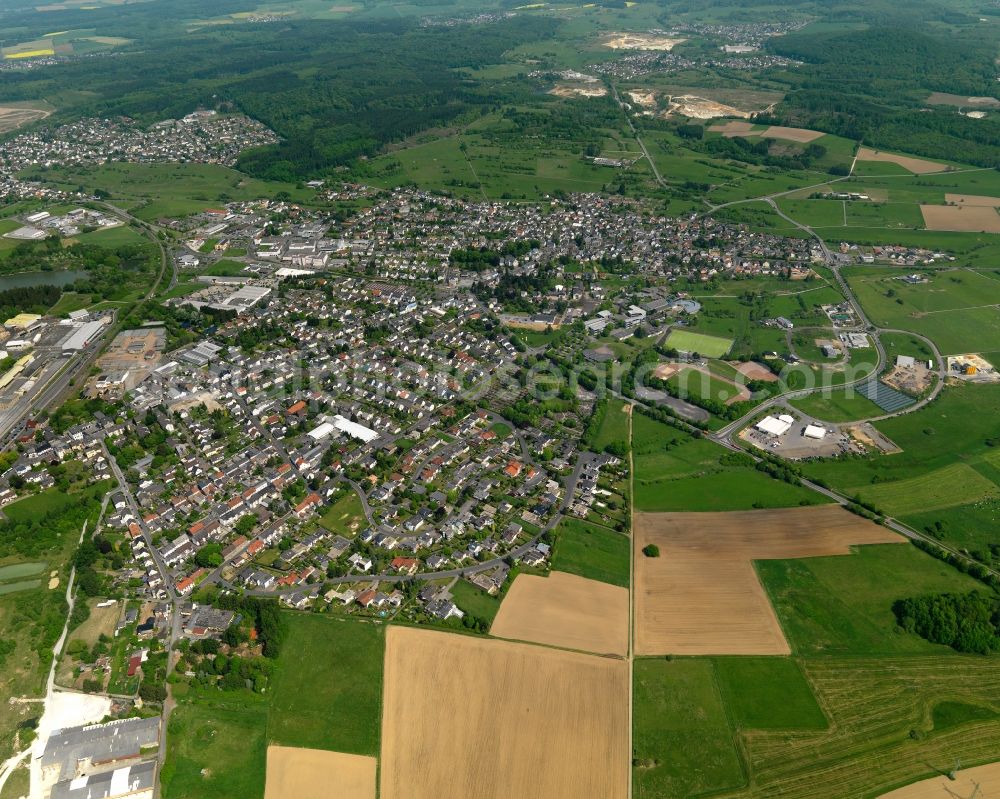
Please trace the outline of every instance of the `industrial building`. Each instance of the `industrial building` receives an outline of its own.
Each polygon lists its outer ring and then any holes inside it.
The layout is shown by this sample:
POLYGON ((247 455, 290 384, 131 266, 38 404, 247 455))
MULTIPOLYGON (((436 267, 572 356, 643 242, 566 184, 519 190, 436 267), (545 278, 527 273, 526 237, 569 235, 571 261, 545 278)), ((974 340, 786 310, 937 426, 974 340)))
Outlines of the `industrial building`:
POLYGON ((151 799, 153 795, 156 771, 156 761, 147 761, 106 772, 57 782, 52 788, 49 799, 151 799))
MULTIPOLYGON (((42 783, 53 787, 52 797, 57 797, 58 783, 67 783, 59 797, 80 797, 141 796, 142 794, 125 793, 121 794, 86 792, 71 793, 73 782, 79 783, 88 774, 93 781, 100 772, 139 758, 145 752, 154 750, 159 745, 160 717, 122 719, 105 723, 73 727, 55 731, 48 739, 41 760, 42 783)), ((119 777, 114 786, 122 784, 123 777, 119 777)))
POLYGON ((767 416, 755 425, 755 429, 766 434, 779 437, 787 433, 795 421, 791 415, 783 414, 776 417, 772 416, 767 416))
POLYGON ((366 443, 369 443, 378 437, 378 432, 355 422, 349 420, 339 415, 333 417, 332 423, 337 429, 351 437, 366 443))
POLYGON ((62 341, 61 346, 63 353, 70 353, 79 351, 84 349, 92 343, 105 325, 107 320, 104 317, 98 320, 86 322, 77 327, 62 341))

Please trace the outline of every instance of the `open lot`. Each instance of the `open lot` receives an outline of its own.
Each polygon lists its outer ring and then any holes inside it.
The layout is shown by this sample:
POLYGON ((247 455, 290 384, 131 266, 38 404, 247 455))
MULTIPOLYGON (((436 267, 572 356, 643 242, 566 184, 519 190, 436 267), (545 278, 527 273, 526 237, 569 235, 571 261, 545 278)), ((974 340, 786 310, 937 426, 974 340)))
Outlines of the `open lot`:
POLYGON ((851 545, 902 541, 901 537, 835 506, 722 513, 698 513, 636 514, 634 535, 635 557, 635 647, 637 654, 786 654, 791 651, 774 611, 752 565, 755 560, 799 558, 849 554, 851 545), (660 557, 646 557, 641 550, 650 543, 660 549, 660 557))
POLYGON ((376 758, 320 750, 277 746, 268 746, 265 799, 327 799, 332 796, 338 799, 376 799, 376 758))
POLYGON ((969 232, 1000 233, 1000 214, 993 206, 977 205, 954 206, 948 205, 921 205, 920 208, 926 228, 930 230, 969 232))
POLYGON ((947 168, 944 164, 901 154, 879 151, 866 147, 860 147, 857 156, 858 162, 877 162, 895 164, 915 174, 924 174, 943 171, 947 168))
POLYGON ((508 592, 490 629, 492 635, 503 638, 530 642, 600 654, 626 655, 628 646, 629 595, 627 589, 570 574, 554 571, 547 577, 524 574, 518 575, 508 592))
POLYGON ((625 662, 522 644, 392 626, 387 633, 380 794, 384 799, 437 799, 449 795, 466 799, 506 799, 523 796, 542 796, 554 799, 587 796, 620 799, 628 794, 628 670, 625 662))

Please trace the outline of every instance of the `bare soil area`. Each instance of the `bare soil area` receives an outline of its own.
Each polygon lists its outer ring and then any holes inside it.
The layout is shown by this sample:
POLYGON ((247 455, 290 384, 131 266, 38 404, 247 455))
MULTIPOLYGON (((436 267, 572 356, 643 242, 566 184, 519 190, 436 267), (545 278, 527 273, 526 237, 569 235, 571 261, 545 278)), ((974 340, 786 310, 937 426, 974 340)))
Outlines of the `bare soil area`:
POLYGON ((383 799, 509 799, 516 797, 625 799, 630 776, 628 666, 624 661, 492 639, 394 626, 387 630, 384 682, 380 794, 383 799))
POLYGON ((791 652, 775 614, 753 567, 753 560, 849 555, 851 545, 902 542, 902 537, 833 505, 813 507, 719 513, 635 513, 635 652, 640 655, 668 654, 689 655, 779 655, 791 652), (660 557, 646 557, 641 550, 651 543, 660 549, 660 557))
POLYGON ((523 574, 518 575, 503 601, 490 630, 494 636, 595 653, 623 656, 627 654, 629 602, 628 589, 562 572, 553 572, 547 577, 523 574))
POLYGON ((676 46, 686 41, 686 38, 675 38, 661 35, 630 33, 613 33, 603 42, 604 46, 613 49, 656 51, 670 51, 676 46))

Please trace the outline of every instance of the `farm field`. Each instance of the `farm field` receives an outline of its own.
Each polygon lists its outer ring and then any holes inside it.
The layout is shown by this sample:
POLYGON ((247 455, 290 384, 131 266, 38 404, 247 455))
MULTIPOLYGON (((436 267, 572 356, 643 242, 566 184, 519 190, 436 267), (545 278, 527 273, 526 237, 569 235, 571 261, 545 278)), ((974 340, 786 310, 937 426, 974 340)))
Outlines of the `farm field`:
POLYGON ((325 799, 332 795, 340 799, 376 799, 376 758, 311 749, 276 746, 268 746, 267 753, 266 785, 263 799, 325 799))
POLYGON ((1000 792, 1000 763, 994 763, 982 766, 959 770, 954 778, 947 776, 937 776, 881 795, 878 799, 952 799, 956 796, 972 796, 977 794, 984 797, 1000 792))
MULTIPOLYGON (((947 386, 937 400, 918 411, 876 423, 877 429, 903 450, 891 455, 872 455, 848 461, 834 460, 806 464, 802 467, 808 476, 824 480, 850 495, 873 496, 881 503, 897 512, 904 521, 916 516, 920 528, 939 520, 947 527, 950 518, 983 521, 989 516, 968 515, 968 509, 978 503, 989 507, 1000 483, 1000 473, 996 469, 999 457, 991 443, 1000 436, 1000 385, 957 384, 947 386), (950 488, 946 490, 927 484, 927 474, 949 481, 950 488), (932 493, 926 498, 918 495, 922 486, 932 493), (969 425, 966 420, 979 419, 978 425, 969 425)), ((976 537, 987 533, 991 527, 981 528, 976 537)), ((966 525, 956 522, 956 529, 966 525)))
POLYGON ((522 644, 392 626, 387 632, 380 794, 384 799, 437 799, 443 795, 495 799, 531 795, 554 797, 598 796, 619 799, 627 794, 628 766, 628 671, 625 662, 522 644))
POLYGON ((1000 300, 1000 277, 990 272, 967 269, 948 269, 928 273, 929 282, 909 285, 897 280, 883 269, 853 272, 848 279, 862 304, 875 323, 885 326, 914 331, 933 339, 944 355, 968 352, 986 352, 1000 349, 1000 313, 995 306, 1000 300))
POLYGON ((920 208, 926 228, 932 230, 967 232, 1000 233, 1000 214, 993 206, 975 205, 956 206, 944 205, 921 205, 920 208))
POLYGON ((663 654, 788 654, 790 650, 775 613, 754 568, 753 561, 850 554, 852 545, 903 541, 899 536, 834 506, 725 513, 636 514, 634 534, 635 562, 635 652, 642 655, 663 654), (657 546, 661 556, 648 558, 642 551, 648 544, 657 546))
POLYGON ((648 512, 734 510, 748 510, 752 508, 787 507, 828 502, 825 497, 808 489, 774 479, 755 469, 741 456, 727 453, 706 439, 695 439, 686 433, 636 412, 633 419, 634 495, 633 499, 636 510, 648 512))
POLYGON ((893 603, 900 598, 946 592, 962 593, 983 588, 982 584, 911 545, 888 544, 861 547, 850 557, 815 557, 804 559, 757 560, 755 567, 793 651, 803 655, 860 655, 949 652, 945 648, 928 642, 918 636, 901 632, 892 609, 893 603))
POLYGON ((765 796, 781 799, 829 799, 833 797, 879 796, 893 789, 954 768, 957 759, 969 764, 993 761, 1000 741, 1000 708, 996 701, 1000 677, 993 658, 948 656, 860 657, 682 659, 673 661, 642 659, 635 662, 635 741, 637 762, 644 764, 633 769, 637 799, 670 799, 677 796, 705 795, 741 799, 765 796), (727 670, 731 661, 740 677, 741 700, 759 704, 769 698, 781 705, 794 705, 802 714, 795 721, 811 720, 815 726, 762 729, 753 726, 763 720, 735 702, 727 670), (791 668, 802 672, 791 684, 775 684, 775 678, 787 677, 791 668), (830 723, 821 727, 814 706, 822 708, 830 723), (758 668, 759 661, 774 662, 758 668))
POLYGON ((500 609, 490 629, 490 634, 496 637, 529 642, 599 654, 626 655, 628 647, 629 597, 628 589, 553 570, 547 577, 524 574, 518 575, 501 603, 500 609))
POLYGON ((641 658, 634 662, 634 735, 635 764, 633 768, 633 792, 636 799, 670 799, 674 797, 715 794, 745 785, 745 776, 718 684, 714 678, 712 662, 706 659, 680 659, 671 661, 641 658))
POLYGON ((917 174, 924 174, 943 171, 947 168, 945 164, 905 155, 879 151, 866 147, 860 147, 857 156, 859 173, 864 173, 864 167, 873 162, 895 164, 907 171, 917 174))
POLYGON ((604 527, 573 518, 565 518, 555 529, 556 540, 553 546, 551 565, 553 570, 575 574, 590 579, 625 587, 629 585, 630 555, 630 542, 627 536, 604 527))
POLYGON ((862 499, 888 514, 897 516, 918 508, 922 510, 937 510, 965 504, 974 501, 1000 499, 1000 486, 965 463, 954 463, 919 476, 890 483, 882 483, 858 489, 858 494, 862 499))
POLYGON ((796 659, 780 657, 729 657, 713 659, 714 667, 721 694, 728 706, 734 726, 738 729, 773 729, 820 730, 827 729, 828 723, 796 659))

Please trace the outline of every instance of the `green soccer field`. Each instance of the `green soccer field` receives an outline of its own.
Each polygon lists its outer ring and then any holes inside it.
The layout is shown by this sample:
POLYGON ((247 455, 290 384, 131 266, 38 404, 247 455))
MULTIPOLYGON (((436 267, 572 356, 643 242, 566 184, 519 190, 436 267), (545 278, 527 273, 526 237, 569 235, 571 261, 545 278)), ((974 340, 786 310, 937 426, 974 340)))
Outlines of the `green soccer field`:
POLYGON ((695 352, 711 358, 719 358, 728 353, 733 344, 733 340, 684 330, 672 330, 666 341, 666 346, 685 352, 695 352))

